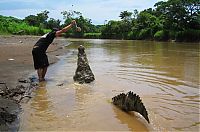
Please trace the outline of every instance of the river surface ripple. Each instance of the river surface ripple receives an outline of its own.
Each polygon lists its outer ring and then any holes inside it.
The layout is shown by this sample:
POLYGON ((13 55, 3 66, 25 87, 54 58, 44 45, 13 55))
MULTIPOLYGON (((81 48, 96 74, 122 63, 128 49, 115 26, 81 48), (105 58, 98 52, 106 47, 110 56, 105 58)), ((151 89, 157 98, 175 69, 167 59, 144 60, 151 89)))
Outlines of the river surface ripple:
POLYGON ((66 48, 70 51, 65 55, 60 57, 60 61, 49 67, 47 75, 47 82, 40 83, 40 87, 35 91, 33 97, 29 102, 22 105, 23 109, 21 120, 20 130, 76 130, 95 131, 99 130, 106 131, 110 130, 129 131, 172 131, 176 130, 185 131, 199 131, 200 127, 200 123, 199 119, 200 113, 199 109, 200 104, 199 79, 199 63, 200 57, 199 44, 158 42, 146 41, 89 40, 82 40, 72 39, 66 41, 66 48), (133 91, 140 96, 149 113, 150 125, 139 114, 133 113, 125 113, 112 105, 111 98, 119 93, 133 91), (96 80, 93 83, 81 85, 73 82, 73 77, 76 69, 77 59, 77 48, 80 44, 85 46, 88 59, 96 80))

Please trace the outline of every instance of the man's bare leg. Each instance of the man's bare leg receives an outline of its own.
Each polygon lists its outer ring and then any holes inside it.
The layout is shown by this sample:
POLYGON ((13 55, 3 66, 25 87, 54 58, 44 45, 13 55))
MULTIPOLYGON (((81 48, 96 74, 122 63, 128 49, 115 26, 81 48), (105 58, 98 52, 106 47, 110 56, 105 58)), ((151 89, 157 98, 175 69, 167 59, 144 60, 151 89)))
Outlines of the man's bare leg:
POLYGON ((42 73, 42 77, 44 81, 46 79, 44 79, 47 71, 47 67, 44 67, 42 73))
POLYGON ((37 69, 37 71, 38 77, 40 82, 43 81, 43 70, 44 69, 41 68, 37 69))

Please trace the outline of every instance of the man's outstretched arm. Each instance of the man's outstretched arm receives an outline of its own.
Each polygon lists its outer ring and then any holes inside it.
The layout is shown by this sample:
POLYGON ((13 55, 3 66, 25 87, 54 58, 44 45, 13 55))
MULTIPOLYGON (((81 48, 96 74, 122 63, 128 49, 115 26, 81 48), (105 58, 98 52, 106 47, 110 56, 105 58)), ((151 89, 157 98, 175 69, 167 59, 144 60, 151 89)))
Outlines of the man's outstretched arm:
POLYGON ((68 25, 62 29, 56 32, 56 37, 60 36, 61 34, 66 32, 70 29, 75 25, 76 25, 76 21, 75 20, 71 20, 73 21, 68 25))

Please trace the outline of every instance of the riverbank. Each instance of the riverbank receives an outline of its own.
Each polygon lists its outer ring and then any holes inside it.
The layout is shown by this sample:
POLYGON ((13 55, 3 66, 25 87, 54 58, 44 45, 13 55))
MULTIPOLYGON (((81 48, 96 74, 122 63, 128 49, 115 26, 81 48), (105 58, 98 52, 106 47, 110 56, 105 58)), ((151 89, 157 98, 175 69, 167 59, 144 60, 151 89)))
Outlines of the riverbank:
MULTIPOLYGON (((35 43, 39 38, 39 36, 15 36, 11 35, 13 36, 0 36, 0 83, 1 81, 0 88, 1 93, 3 91, 2 89, 5 87, 4 83, 10 89, 15 89, 18 83, 18 79, 23 78, 28 78, 29 74, 35 72, 33 65, 32 56, 32 48, 35 43)), ((63 47, 65 43, 63 40, 64 39, 56 38, 53 43, 49 47, 47 51, 48 56, 50 64, 52 64, 58 61, 58 59, 56 56, 60 55, 65 53, 67 51, 63 47)), ((6 118, 5 113, 7 114, 11 113, 11 115, 13 115, 13 111, 19 110, 20 105, 19 105, 11 99, 6 99, 2 97, 3 94, 0 95, 0 101, 5 103, 1 103, 0 108, 0 118, 6 118)), ((8 122, 4 121, 6 122, 1 122, 0 129, 1 130, 10 130, 12 127, 17 125, 16 123, 12 124, 12 122, 8 122), (1 124, 4 123, 6 124, 1 124)), ((14 112, 16 114, 20 112, 14 112)))

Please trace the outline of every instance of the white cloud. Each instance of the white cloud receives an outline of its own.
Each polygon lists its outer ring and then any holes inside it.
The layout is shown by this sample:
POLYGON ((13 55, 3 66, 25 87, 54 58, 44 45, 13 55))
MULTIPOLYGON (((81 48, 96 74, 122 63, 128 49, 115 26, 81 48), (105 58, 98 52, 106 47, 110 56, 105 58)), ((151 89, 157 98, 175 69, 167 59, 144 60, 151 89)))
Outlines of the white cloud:
MULTIPOLYGON (((0 0, 0 3, 7 3, 10 2, 8 3, 19 2, 35 2, 35 0, 0 0)), ((38 2, 39 2, 39 1, 38 0, 38 2)))
MULTIPOLYGON (((152 3, 148 1, 144 0, 105 0, 107 1, 103 0, 83 0, 80 4, 76 4, 74 5, 74 9, 79 11, 83 13, 83 16, 87 17, 92 19, 92 21, 99 24, 99 23, 103 24, 105 20, 110 20, 114 19, 115 20, 119 19, 120 12, 127 10, 132 12, 136 9, 140 11, 145 9, 147 8, 154 7, 152 6, 156 3, 152 3)), ((157 1, 159 0, 154 0, 157 1)))
MULTIPOLYGON (((62 20, 63 16, 61 14, 62 11, 67 10, 71 10, 80 11, 83 15, 83 16, 87 18, 92 19, 93 24, 103 24, 105 20, 117 20, 121 18, 119 18, 120 12, 127 10, 132 12, 136 9, 140 11, 149 8, 153 7, 154 4, 160 0, 67 0, 69 1, 63 0, 56 1, 48 0, 49 1, 45 0, 38 1, 41 3, 35 2, 35 0, 9 0, 9 2, 24 2, 36 3, 36 5, 41 5, 40 7, 32 9, 26 10, 21 9, 13 10, 12 9, 6 10, 0 10, 0 14, 5 15, 18 16, 16 17, 23 18, 31 14, 36 14, 42 11, 46 10, 50 11, 49 17, 53 17, 53 18, 62 20)), ((0 0, 0 3, 5 2, 9 3, 8 2, 7 0, 0 0)))
POLYGON ((6 16, 11 16, 16 17, 22 19, 24 19, 26 16, 31 15, 35 15, 40 12, 40 10, 30 9, 19 9, 17 10, 3 10, 1 11, 0 9, 0 14, 2 14, 6 16))

